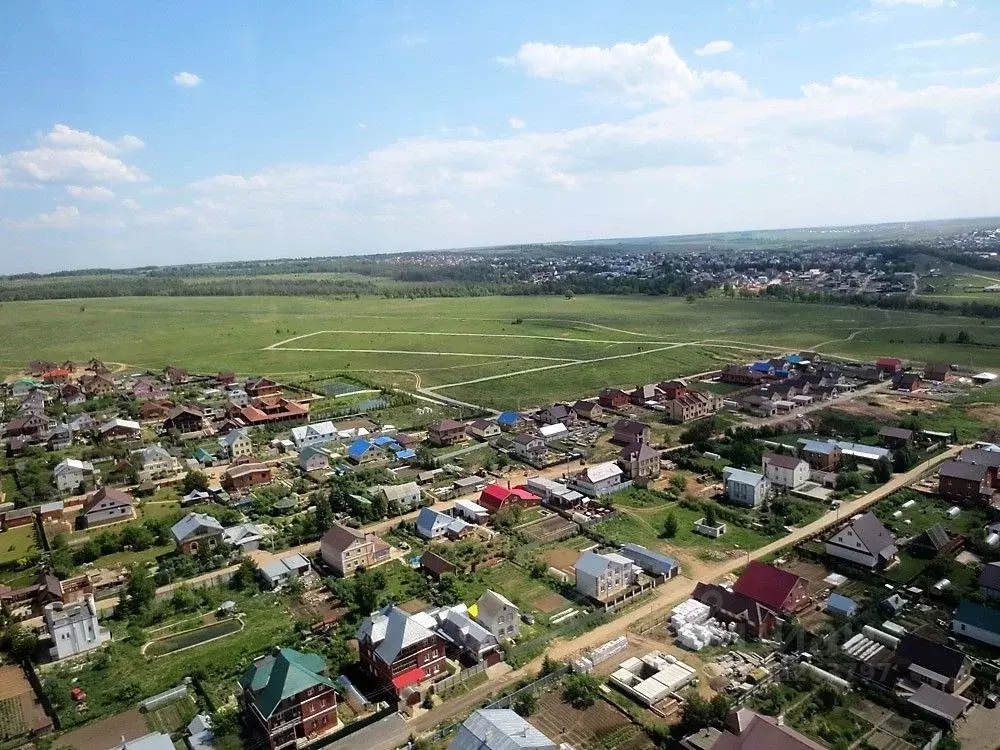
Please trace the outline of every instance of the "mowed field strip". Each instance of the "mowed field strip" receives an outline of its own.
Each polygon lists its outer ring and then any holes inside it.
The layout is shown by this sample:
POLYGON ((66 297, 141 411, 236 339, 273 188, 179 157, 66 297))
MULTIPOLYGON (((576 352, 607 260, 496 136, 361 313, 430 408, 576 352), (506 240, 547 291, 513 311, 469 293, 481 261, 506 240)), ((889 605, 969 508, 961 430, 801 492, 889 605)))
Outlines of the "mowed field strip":
POLYGON ((901 311, 723 298, 684 299, 659 297, 495 297, 388 299, 375 296, 345 299, 326 297, 148 297, 16 302, 0 305, 0 375, 14 375, 34 358, 83 361, 95 356, 131 369, 160 369, 169 363, 198 372, 233 370, 241 374, 273 375, 292 381, 355 373, 372 383, 428 392, 494 408, 521 408, 590 395, 607 385, 623 387, 710 371, 735 360, 743 361, 778 352, 819 349, 825 354, 868 359, 891 354, 914 362, 941 361, 977 369, 1000 369, 1000 325, 977 319, 901 311), (956 344, 956 334, 964 329, 973 344, 956 344))

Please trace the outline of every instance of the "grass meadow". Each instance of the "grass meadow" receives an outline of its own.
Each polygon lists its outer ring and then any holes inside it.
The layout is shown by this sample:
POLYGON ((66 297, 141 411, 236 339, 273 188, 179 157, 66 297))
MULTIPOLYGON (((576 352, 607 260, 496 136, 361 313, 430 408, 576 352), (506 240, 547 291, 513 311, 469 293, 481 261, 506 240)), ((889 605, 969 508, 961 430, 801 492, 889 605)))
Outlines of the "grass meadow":
POLYGON ((608 383, 623 386, 709 370, 731 360, 784 350, 817 349, 831 355, 866 358, 892 354, 917 362, 945 361, 979 369, 1000 368, 1000 324, 967 318, 848 307, 708 298, 689 302, 678 298, 584 296, 573 298, 539 297, 432 298, 412 300, 256 297, 154 297, 16 302, 0 305, 0 374, 15 375, 33 358, 85 360, 95 356, 131 369, 160 368, 169 362, 196 371, 235 370, 242 374, 266 374, 290 380, 348 372, 375 382, 403 387, 443 388, 443 395, 497 407, 538 405, 552 399, 589 395, 608 383), (973 344, 956 344, 954 338, 961 329, 969 334, 973 344), (937 343, 942 332, 948 343, 937 343))

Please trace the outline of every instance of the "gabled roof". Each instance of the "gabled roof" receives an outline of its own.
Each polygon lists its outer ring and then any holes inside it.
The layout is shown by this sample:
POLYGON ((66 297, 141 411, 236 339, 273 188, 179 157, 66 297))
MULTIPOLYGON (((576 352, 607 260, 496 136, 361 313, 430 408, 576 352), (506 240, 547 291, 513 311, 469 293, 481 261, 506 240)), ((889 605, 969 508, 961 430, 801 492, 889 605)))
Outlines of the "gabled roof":
POLYGON ((232 447, 238 440, 250 439, 248 433, 243 429, 235 429, 227 433, 219 440, 222 442, 228 447, 232 447))
POLYGON ((614 553, 610 553, 602 554, 591 551, 587 551, 582 553, 574 564, 574 571, 581 572, 595 577, 600 576, 606 571, 608 567, 614 564, 632 566, 633 561, 621 555, 614 553))
POLYGON ((606 480, 615 477, 620 477, 623 473, 620 467, 613 462, 607 462, 588 467, 578 474, 586 479, 589 483, 594 483, 606 480))
POLYGON ((958 461, 982 465, 995 468, 1000 467, 1000 451, 991 450, 987 450, 980 448, 969 448, 962 451, 959 456, 958 461))
POLYGON ((454 519, 429 507, 425 507, 420 510, 416 522, 417 529, 426 531, 428 535, 433 535, 434 532, 447 527, 454 519))
POLYGON ((120 418, 115 418, 103 424, 100 429, 101 432, 105 432, 117 428, 127 429, 133 431, 139 431, 141 427, 138 422, 133 421, 120 418))
POLYGON ((979 582, 979 586, 993 589, 1000 590, 1000 561, 983 565, 980 573, 979 582))
POLYGON ((623 419, 614 423, 613 427, 615 432, 629 434, 635 436, 642 435, 645 431, 649 430, 649 426, 637 421, 628 419, 623 419))
POLYGON ((891 438, 895 439, 908 440, 912 439, 914 434, 913 431, 908 429, 895 427, 884 427, 878 432, 879 436, 891 438))
POLYGON ((512 442, 517 444, 526 446, 536 441, 540 441, 541 439, 539 435, 523 433, 513 438, 512 442))
POLYGON ((351 444, 347 450, 347 455, 352 458, 361 458, 370 450, 374 448, 374 445, 369 441, 362 439, 358 439, 351 444))
POLYGON ((726 467, 723 471, 724 481, 733 481, 738 483, 755 487, 769 480, 764 475, 732 467, 726 467))
POLYGON ((828 455, 837 450, 839 446, 834 442, 830 442, 806 439, 800 439, 801 449, 806 452, 822 455, 828 455))
POLYGON ((497 418, 497 423, 500 424, 510 425, 515 424, 522 419, 518 413, 513 411, 502 411, 497 418))
POLYGON ((941 465, 938 476, 969 481, 981 482, 985 480, 988 474, 989 469, 988 465, 963 461, 951 460, 941 465))
POLYGON ((775 718, 759 715, 744 709, 739 712, 751 715, 743 720, 742 730, 738 734, 733 732, 727 723, 727 729, 715 743, 712 750, 824 750, 824 746, 813 741, 784 724, 778 724, 775 718))
POLYGON ((447 750, 555 750, 556 744, 514 711, 510 709, 479 709, 465 720, 449 745, 447 750))
POLYGON ((130 506, 134 505, 134 498, 124 491, 111 487, 103 486, 93 493, 90 497, 84 504, 82 508, 82 513, 87 513, 100 503, 104 501, 110 501, 114 506, 126 505, 130 506))
POLYGON ((964 623, 1000 636, 1000 610, 991 608, 966 600, 962 600, 954 616, 955 621, 964 623))
POLYGON ((380 485, 377 489, 381 491, 387 501, 401 501, 415 494, 420 496, 420 489, 416 482, 411 481, 403 484, 395 485, 380 485))
POLYGON ((804 462, 801 458, 789 455, 774 453, 764 453, 761 458, 765 464, 772 465, 782 468, 793 470, 804 462))
POLYGON ((320 673, 326 670, 321 655, 310 653, 304 653, 288 648, 282 648, 274 655, 256 661, 240 682, 244 689, 251 693, 253 703, 263 717, 270 717, 282 701, 295 696, 317 685, 324 685, 333 689, 334 684, 330 679, 320 673))
POLYGON ((752 561, 734 585, 733 590, 763 604, 776 611, 783 611, 785 601, 799 582, 804 581, 801 577, 768 564, 752 561))
POLYGON ((505 608, 510 608, 518 612, 518 608, 509 600, 500 594, 492 590, 487 589, 477 601, 478 612, 480 616, 494 616, 505 608))
POLYGON ((624 461, 630 462, 634 459, 640 461, 658 459, 660 455, 658 451, 645 442, 637 441, 623 448, 619 453, 619 458, 624 461))
POLYGON ((375 650, 376 656, 385 664, 392 664, 403 649, 434 637, 434 633, 422 625, 412 616, 395 606, 389 606, 365 619, 357 634, 358 640, 368 637, 373 644, 378 644, 375 650))
POLYGON ((909 664, 913 664, 950 679, 958 676, 962 669, 966 658, 964 654, 943 644, 938 643, 912 633, 908 633, 902 638, 896 651, 897 656, 909 664))
POLYGON ((873 513, 868 512, 851 521, 850 527, 861 542, 872 555, 878 555, 888 548, 892 548, 890 556, 895 553, 895 540, 892 534, 873 513))
POLYGON ((171 527, 171 532, 175 540, 179 543, 192 536, 200 536, 208 534, 222 534, 224 528, 214 517, 199 513, 192 512, 185 516, 171 527))

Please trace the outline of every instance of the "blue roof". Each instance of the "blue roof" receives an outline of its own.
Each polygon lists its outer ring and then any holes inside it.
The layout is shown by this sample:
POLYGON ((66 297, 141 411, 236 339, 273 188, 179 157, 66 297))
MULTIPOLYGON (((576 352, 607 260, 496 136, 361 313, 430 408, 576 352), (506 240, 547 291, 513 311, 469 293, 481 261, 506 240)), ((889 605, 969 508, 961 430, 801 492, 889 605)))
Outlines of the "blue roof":
POLYGON ((206 459, 210 460, 214 460, 214 456, 203 448, 199 448, 194 451, 194 457, 200 460, 206 459))
POLYGON ((801 363, 802 359, 800 355, 796 354, 787 354, 784 358, 787 363, 793 364, 797 364, 801 363))
POLYGON ((848 597, 837 593, 831 593, 827 601, 827 607, 838 612, 853 613, 857 608, 857 603, 848 597))
POLYGON ((400 460, 406 460, 411 459, 416 457, 416 451, 412 449, 404 449, 396 452, 396 458, 400 460))
POLYGON ((348 456, 352 458, 360 458, 369 450, 373 447, 372 443, 363 439, 359 439, 351 444, 347 451, 348 456))
POLYGON ((993 609, 967 600, 962 600, 954 616, 954 620, 996 634, 1000 634, 1000 610, 993 609))
POLYGON ((518 421, 519 417, 518 413, 513 411, 505 411, 500 413, 496 420, 500 424, 514 424, 518 421))
POLYGON ((375 445, 384 447, 385 446, 396 443, 396 441, 390 436, 386 435, 382 435, 377 437, 372 441, 375 445))
POLYGON ((769 362, 754 362, 750 367, 751 371, 767 373, 771 371, 772 367, 769 362))

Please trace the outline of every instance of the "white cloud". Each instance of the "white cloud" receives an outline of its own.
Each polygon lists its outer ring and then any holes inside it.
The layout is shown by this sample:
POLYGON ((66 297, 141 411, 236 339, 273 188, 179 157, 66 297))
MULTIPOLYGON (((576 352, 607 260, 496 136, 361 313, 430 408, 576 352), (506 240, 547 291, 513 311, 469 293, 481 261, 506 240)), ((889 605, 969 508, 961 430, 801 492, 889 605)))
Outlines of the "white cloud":
POLYGON ((734 49, 734 43, 728 40, 713 40, 694 50, 694 54, 698 56, 710 56, 725 53, 734 49))
POLYGON ((173 82, 177 85, 183 87, 195 87, 200 85, 204 80, 196 74, 184 71, 186 72, 179 72, 173 76, 173 82))
POLYGON ((802 86, 801 90, 806 97, 818 97, 836 95, 866 95, 895 90, 897 84, 892 80, 880 80, 842 75, 833 78, 830 84, 811 83, 802 86))
POLYGON ((518 117, 508 117, 508 123, 509 127, 514 130, 523 130, 526 126, 526 122, 522 119, 518 117))
POLYGON ((922 40, 898 44, 893 48, 899 51, 922 49, 944 48, 951 47, 966 46, 981 43, 987 39, 982 32, 968 32, 948 37, 922 40))
POLYGON ((43 212, 26 219, 13 222, 14 226, 25 229, 33 229, 41 227, 59 229, 65 229, 76 228, 82 224, 82 217, 78 208, 72 205, 68 206, 60 205, 50 212, 43 212))
POLYGON ((66 192, 71 196, 78 199, 97 201, 107 201, 111 200, 115 197, 115 193, 111 190, 105 187, 97 185, 93 186, 67 185, 66 192))
POLYGON ((133 150, 143 145, 139 138, 129 135, 124 136, 116 143, 93 133, 75 129, 64 124, 56 124, 49 132, 39 137, 40 145, 35 148, 0 155, 0 183, 8 187, 41 182, 102 183, 140 182, 149 178, 138 168, 125 163, 118 155, 124 150, 133 150))
POLYGON ((120 151, 127 151, 140 150, 145 147, 145 143, 137 136, 126 134, 119 139, 117 143, 120 151))
POLYGON ((624 99, 631 103, 657 102, 674 103, 685 100, 695 93, 707 89, 742 92, 747 89, 746 82, 735 73, 724 71, 698 71, 693 69, 678 55, 668 36, 660 35, 639 43, 622 42, 609 47, 588 46, 584 47, 535 42, 523 44, 512 58, 500 58, 502 64, 520 67, 533 77, 586 87, 624 99))
POLYGON ((955 4, 954 0, 872 0, 873 4, 890 7, 901 6, 910 6, 928 8, 937 8, 955 4))
POLYGON ((121 201, 121 205, 125 208, 131 211, 138 211, 140 208, 140 204, 135 200, 130 198, 126 198, 121 201))

